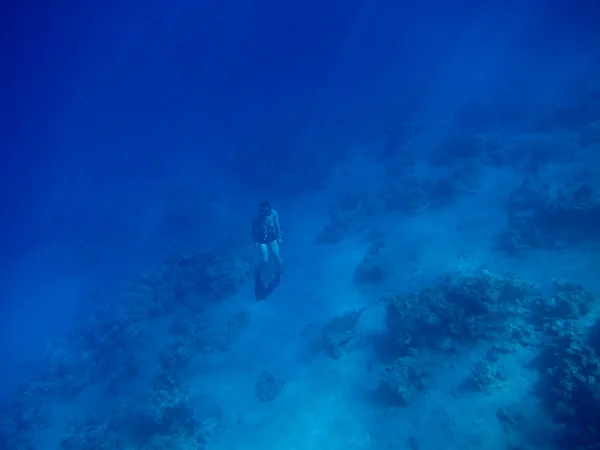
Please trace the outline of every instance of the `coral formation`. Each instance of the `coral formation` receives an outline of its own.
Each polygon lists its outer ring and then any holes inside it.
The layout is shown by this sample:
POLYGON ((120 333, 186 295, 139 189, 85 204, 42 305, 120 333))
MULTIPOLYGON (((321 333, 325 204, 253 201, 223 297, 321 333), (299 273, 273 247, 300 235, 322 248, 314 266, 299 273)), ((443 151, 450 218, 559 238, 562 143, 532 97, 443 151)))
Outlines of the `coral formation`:
POLYGON ((72 423, 63 440, 62 447, 70 449, 89 448, 139 448, 136 435, 144 426, 154 430, 152 436, 144 441, 145 448, 164 448, 172 439, 199 442, 204 440, 209 422, 198 419, 190 411, 183 392, 177 389, 178 384, 165 382, 173 379, 199 354, 216 351, 227 351, 247 324, 248 317, 245 313, 234 314, 222 322, 214 323, 204 311, 209 303, 236 293, 248 277, 249 263, 230 253, 219 253, 189 248, 182 251, 171 251, 157 270, 150 275, 138 276, 122 296, 112 301, 96 299, 88 320, 79 322, 78 326, 50 342, 44 354, 26 365, 22 388, 13 402, 3 406, 3 416, 0 443, 7 443, 6 448, 28 448, 38 433, 50 421, 41 405, 55 399, 70 400, 91 384, 104 383, 106 393, 112 396, 123 396, 132 406, 133 399, 127 397, 127 385, 138 377, 144 360, 142 356, 152 339, 148 332, 148 322, 178 312, 171 328, 177 339, 159 351, 158 359, 164 374, 172 374, 160 386, 155 382, 149 395, 128 413, 140 420, 134 424, 130 418, 122 419, 128 426, 118 426, 115 417, 81 419, 72 423))
POLYGON ((219 425, 218 417, 198 417, 189 399, 187 391, 179 378, 171 373, 163 371, 152 380, 150 390, 136 397, 124 399, 118 407, 105 416, 87 416, 83 419, 75 418, 67 427, 61 441, 61 449, 72 450, 96 449, 107 450, 147 448, 151 449, 172 448, 203 448, 207 443, 215 438, 219 425))
POLYGON ((588 240, 600 240, 600 230, 595 224, 600 220, 600 195, 592 174, 586 174, 555 190, 551 189, 549 185, 541 182, 536 177, 527 177, 511 196, 507 207, 508 219, 508 229, 500 236, 500 247, 512 253, 524 252, 531 248, 552 248, 557 249, 572 246, 588 240))
POLYGON ((180 371, 188 367, 196 353, 196 349, 192 340, 177 340, 169 345, 168 345, 159 352, 159 363, 162 369, 166 371, 180 371))
POLYGON ((182 250, 171 250, 160 267, 152 274, 141 277, 138 283, 139 294, 133 291, 133 295, 137 294, 138 300, 145 300, 149 308, 171 312, 177 304, 182 303, 191 307, 200 307, 197 302, 221 300, 228 296, 235 294, 248 279, 250 274, 250 263, 231 252, 219 253, 194 247, 190 247, 182 250))
POLYGON ((580 285, 563 280, 555 280, 554 285, 555 294, 545 298, 539 296, 533 300, 530 306, 530 311, 532 322, 538 325, 542 325, 550 323, 560 319, 565 320, 580 318, 588 313, 593 302, 593 296, 580 285))
POLYGON ((383 299, 387 303, 386 322, 389 335, 399 354, 407 355, 413 350, 419 351, 424 348, 431 348, 441 350, 448 347, 448 340, 456 342, 475 342, 482 339, 494 340, 503 335, 509 335, 511 331, 508 327, 509 319, 518 314, 518 306, 524 304, 533 287, 513 278, 495 276, 486 271, 482 271, 473 276, 461 276, 447 275, 434 287, 409 294, 389 295, 383 299))
POLYGON ((259 380, 256 386, 256 394, 261 402, 268 402, 272 401, 278 397, 286 384, 282 378, 267 370, 263 371, 259 380))
POLYGON ((0 406, 0 448, 7 449, 24 450, 34 448, 34 443, 36 438, 42 430, 51 425, 51 418, 40 397, 33 392, 27 390, 27 387, 21 386, 19 396, 14 400, 6 404, 0 406))
POLYGON ((454 134, 445 139, 437 150, 431 156, 431 162, 434 166, 449 167, 459 167, 465 164, 476 164, 481 163, 494 168, 511 167, 521 170, 537 168, 550 164, 567 163, 576 160, 578 156, 578 149, 570 140, 533 133, 512 135, 493 133, 483 134, 454 134))
POLYGON ((343 314, 328 321, 322 328, 319 336, 311 342, 311 349, 316 352, 323 352, 333 359, 337 359, 343 356, 347 350, 349 345, 357 337, 357 325, 365 308, 355 309, 347 311, 343 314))
POLYGON ((412 174, 404 174, 401 176, 395 176, 391 174, 386 178, 377 192, 377 196, 381 201, 386 211, 399 211, 409 216, 414 216, 427 206, 427 186, 412 174))
POLYGON ((185 311, 181 314, 174 317, 170 327, 170 332, 186 343, 182 346, 187 349, 195 349, 195 351, 203 354, 217 352, 224 352, 229 350, 231 346, 237 341, 241 333, 247 326, 249 322, 249 317, 247 313, 243 312, 234 313, 222 321, 214 323, 208 315, 204 313, 199 313, 191 315, 185 311))
POLYGON ((504 367, 495 363, 487 358, 485 358, 477 362, 470 372, 465 382, 466 387, 482 392, 487 392, 493 385, 498 386, 501 382, 505 380, 504 367))
POLYGON ((354 281, 358 284, 378 283, 382 281, 390 274, 391 270, 390 264, 388 262, 381 253, 381 249, 386 245, 383 241, 377 240, 370 245, 365 256, 355 269, 354 274, 354 281))
POLYGON ((557 323, 550 331, 539 358, 540 380, 538 392, 557 423, 564 425, 564 432, 562 436, 562 445, 566 448, 580 449, 594 448, 600 440, 600 425, 597 419, 600 415, 600 360, 598 356, 598 342, 594 342, 593 338, 599 330, 594 330, 587 336, 580 334, 571 326, 557 323))
POLYGON ((393 365, 385 368, 382 373, 380 378, 379 387, 380 394, 386 403, 399 406, 408 406, 416 397, 425 392, 429 382, 429 374, 425 371, 419 368, 414 358, 408 357, 402 357, 395 361, 393 365))
POLYGON ((73 329, 49 343, 43 356, 36 361, 27 365, 27 379, 32 388, 46 396, 57 396, 63 399, 70 399, 74 397, 89 384, 103 380, 118 373, 127 376, 135 376, 142 359, 142 350, 148 336, 143 332, 138 319, 121 310, 120 306, 111 307, 101 304, 94 312, 89 322, 73 329))

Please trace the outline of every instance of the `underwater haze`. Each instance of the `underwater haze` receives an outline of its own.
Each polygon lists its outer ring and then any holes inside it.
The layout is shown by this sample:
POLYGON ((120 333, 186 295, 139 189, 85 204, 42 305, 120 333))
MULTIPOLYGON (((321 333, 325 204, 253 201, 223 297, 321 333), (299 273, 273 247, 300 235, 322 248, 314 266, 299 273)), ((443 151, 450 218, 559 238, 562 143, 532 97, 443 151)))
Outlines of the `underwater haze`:
POLYGON ((131 449, 216 450, 455 450, 600 449, 600 109, 600 3, 594 0, 471 1, 307 0, 296 2, 252 0, 60 2, 28 0, 0 5, 0 169, 1 173, 0 330, 0 450, 127 450, 131 449))

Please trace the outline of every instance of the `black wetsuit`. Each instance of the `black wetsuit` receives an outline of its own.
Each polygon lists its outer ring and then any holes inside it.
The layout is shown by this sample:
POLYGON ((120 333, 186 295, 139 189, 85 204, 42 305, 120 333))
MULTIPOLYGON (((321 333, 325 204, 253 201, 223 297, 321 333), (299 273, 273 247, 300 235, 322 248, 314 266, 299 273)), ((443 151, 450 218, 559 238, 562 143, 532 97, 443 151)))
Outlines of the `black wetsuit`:
POLYGON ((260 233, 257 233, 256 238, 256 242, 260 244, 269 244, 277 240, 277 238, 276 234, 272 231, 266 230, 261 230, 264 232, 260 233))

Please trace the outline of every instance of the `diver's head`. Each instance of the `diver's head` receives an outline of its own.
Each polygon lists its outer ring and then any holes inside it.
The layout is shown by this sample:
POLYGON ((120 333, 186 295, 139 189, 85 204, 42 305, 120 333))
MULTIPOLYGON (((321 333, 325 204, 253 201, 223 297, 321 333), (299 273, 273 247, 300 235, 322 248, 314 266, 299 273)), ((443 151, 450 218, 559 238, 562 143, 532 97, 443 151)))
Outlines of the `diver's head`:
POLYGON ((260 203, 260 213, 265 217, 270 215, 272 210, 272 208, 270 204, 267 200, 265 200, 260 203))

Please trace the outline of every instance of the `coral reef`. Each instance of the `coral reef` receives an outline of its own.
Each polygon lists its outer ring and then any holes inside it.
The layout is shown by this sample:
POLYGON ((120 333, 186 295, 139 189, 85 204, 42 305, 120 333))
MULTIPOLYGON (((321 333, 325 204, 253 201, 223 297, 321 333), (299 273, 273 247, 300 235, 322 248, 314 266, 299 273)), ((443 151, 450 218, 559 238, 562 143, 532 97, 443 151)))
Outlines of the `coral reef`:
POLYGON ((410 172, 397 175, 389 174, 376 193, 377 200, 382 203, 385 212, 399 211, 409 216, 414 216, 426 209, 439 209, 450 205, 461 196, 479 188, 480 165, 477 161, 470 160, 458 164, 446 174, 419 179, 410 172))
POLYGON ((50 341, 43 355, 37 360, 32 360, 25 365, 25 373, 24 378, 30 390, 43 397, 55 396, 63 400, 69 400, 78 395, 92 381, 92 370, 94 363, 91 357, 91 352, 86 348, 82 346, 80 340, 70 340, 64 336, 50 341))
POLYGON ((595 329, 586 337, 567 324, 558 322, 550 328, 538 361, 541 379, 538 388, 538 392, 556 422, 564 425, 564 432, 561 438, 563 448, 582 449, 595 448, 600 440, 600 425, 597 419, 600 415, 600 361, 598 357, 598 342, 593 341, 600 325, 596 324, 595 329))
POLYGON ((476 363, 474 367, 471 370, 465 382, 465 387, 481 392, 489 392, 490 387, 495 386, 499 386, 500 383, 505 380, 505 371, 503 366, 496 363, 488 358, 484 358, 476 363))
POLYGON ((166 371, 180 371, 188 367, 197 352, 193 340, 177 340, 169 345, 168 345, 159 352, 159 363, 162 369, 166 371))
POLYGON ((215 439, 219 426, 219 417, 198 417, 188 398, 188 394, 180 379, 171 373, 163 371, 152 380, 149 390, 131 398, 123 399, 119 406, 104 417, 87 415, 83 420, 76 418, 67 427, 61 441, 61 448, 65 450, 80 450, 89 449, 112 450, 147 448, 152 449, 177 448, 204 448, 207 443, 215 439))
MULTIPOLYGON (((187 316, 187 321, 180 320, 171 326, 179 338, 163 348, 158 357, 161 368, 166 373, 176 374, 186 367, 193 357, 204 352, 227 351, 247 323, 247 315, 243 313, 232 315, 221 323, 213 323, 203 312, 209 303, 235 294, 248 277, 249 263, 230 253, 218 253, 190 248, 181 251, 171 251, 157 270, 151 274, 138 277, 127 289, 124 295, 110 301, 96 297, 87 320, 79 321, 78 326, 50 342, 44 354, 26 364, 23 376, 23 386, 14 402, 4 405, 0 443, 7 442, 7 448, 27 448, 37 434, 50 420, 41 406, 56 399, 71 400, 91 384, 105 382, 105 392, 111 396, 126 395, 129 384, 138 376, 143 360, 142 356, 153 337, 148 332, 149 321, 177 312, 187 316)), ((72 423, 71 432, 63 440, 62 448, 127 448, 108 438, 115 422, 91 418, 72 423)), ((153 426, 164 430, 157 439, 163 440, 175 435, 182 435, 185 425, 180 420, 175 430, 171 430, 165 417, 159 423, 156 418, 153 426)), ((163 412, 177 414, 177 405, 173 404, 163 412)), ((165 398, 175 398, 172 390, 165 398)), ((196 420, 195 425, 195 437, 199 426, 196 420)))
POLYGON ((279 396, 286 383, 282 378, 267 370, 264 370, 256 386, 256 394, 261 402, 268 402, 272 401, 279 396))
POLYGON ((78 395, 80 391, 90 384, 107 378, 116 374, 133 377, 137 372, 142 360, 142 350, 148 338, 137 318, 130 315, 117 304, 112 306, 101 305, 94 311, 89 321, 67 332, 64 336, 60 336, 49 343, 44 354, 27 365, 26 379, 31 389, 45 396, 55 396, 65 399, 70 399, 78 395))
POLYGON ((399 211, 409 216, 414 216, 427 206, 427 186, 412 174, 405 175, 406 170, 404 169, 401 176, 396 176, 392 173, 387 176, 376 194, 382 203, 386 211, 399 211))
POLYGON ((354 309, 347 311, 343 314, 328 321, 322 328, 319 336, 311 342, 310 347, 315 352, 323 352, 333 359, 337 359, 343 356, 347 350, 349 345, 356 338, 357 334, 356 328, 362 314, 365 310, 365 307, 360 309, 354 309))
POLYGON ((389 335, 397 351, 404 355, 426 348, 441 350, 454 347, 449 341, 458 343, 472 341, 498 339, 502 336, 509 338, 513 330, 508 326, 512 317, 518 316, 519 308, 531 294, 532 287, 515 278, 494 276, 485 270, 473 276, 460 276, 448 275, 442 278, 437 286, 408 294, 389 295, 383 299, 387 305, 386 314, 386 322, 389 335))
POLYGON ((248 314, 243 312, 233 314, 226 319, 200 334, 196 338, 196 344, 202 353, 222 352, 229 351, 231 347, 239 338, 241 333, 247 326, 249 322, 249 318, 248 314))
POLYGON ((34 448, 34 443, 41 430, 51 425, 51 419, 40 397, 35 393, 27 390, 27 387, 21 386, 17 397, 8 403, 0 406, 0 448, 5 449, 26 450, 34 448))
POLYGON ((239 338, 242 331, 247 327, 249 318, 247 313, 243 312, 232 314, 224 320, 215 322, 205 313, 191 313, 186 309, 175 315, 168 330, 176 339, 162 348, 159 352, 158 359, 160 365, 163 370, 173 373, 177 373, 189 366, 193 359, 206 354, 218 352, 227 352, 239 338))
POLYGON ((511 408, 502 407, 497 410, 496 415, 497 419, 502 425, 505 431, 509 432, 518 428, 519 424, 522 420, 521 414, 511 408))
POLYGON ((75 329, 72 334, 73 341, 80 339, 84 353, 92 363, 91 381, 101 380, 119 371, 125 372, 132 376, 136 374, 143 358, 142 352, 149 339, 148 333, 143 327, 138 318, 125 311, 106 307, 102 309, 102 313, 96 312, 91 323, 80 329, 75 329))
POLYGON ((486 134, 457 134, 449 136, 431 156, 431 162, 434 166, 449 167, 459 167, 465 164, 477 164, 481 163, 491 167, 505 167, 509 166, 521 171, 537 169, 550 164, 567 163, 577 160, 579 153, 578 146, 568 139, 540 134, 521 134, 511 135, 491 133, 486 134))
POLYGON ((190 314, 184 311, 173 319, 170 328, 170 332, 184 342, 183 349, 195 349, 195 351, 203 354, 228 351, 233 344, 239 339, 240 334, 247 326, 249 321, 249 317, 247 313, 243 312, 234 313, 221 322, 214 323, 208 315, 204 313, 190 314))
POLYGON ((508 220, 508 228, 500 237, 500 247, 511 253, 520 253, 532 248, 562 248, 576 245, 587 240, 600 240, 600 230, 595 224, 600 220, 600 195, 593 174, 581 174, 581 176, 569 183, 552 191, 549 185, 542 183, 535 177, 527 177, 519 187, 511 196, 507 206, 508 220))
POLYGON ((402 357, 395 361, 394 364, 384 369, 381 375, 379 385, 379 393, 383 401, 391 405, 400 406, 407 406, 418 396, 424 393, 429 383, 429 374, 425 371, 419 368, 414 358, 408 357, 402 357))
POLYGON ((555 294, 545 298, 539 297, 532 300, 530 307, 530 316, 532 323, 541 326, 551 323, 557 320, 567 320, 580 318, 588 313, 593 302, 593 296, 581 286, 564 280, 555 280, 554 284, 555 294))
POLYGON ((151 274, 139 277, 129 292, 129 302, 137 304, 138 316, 149 317, 161 316, 172 312, 182 303, 190 308, 201 309, 206 306, 206 302, 222 300, 228 296, 236 294, 244 283, 248 280, 250 273, 250 263, 231 252, 219 253, 205 250, 195 247, 191 247, 181 250, 171 250, 166 257, 160 267, 151 274))
POLYGON ((151 389, 142 401, 143 406, 142 411, 149 415, 156 429, 161 430, 167 430, 177 427, 188 428, 193 425, 187 422, 193 417, 191 411, 188 411, 189 406, 187 390, 181 379, 175 372, 162 371, 155 376, 151 383, 151 389))
POLYGON ((435 180, 429 181, 426 185, 426 192, 427 206, 431 209, 439 209, 444 208, 452 204, 461 196, 467 192, 464 188, 464 183, 468 181, 469 173, 468 171, 456 171, 451 176, 445 177, 447 176, 440 177, 435 180))
POLYGON ((120 438, 109 422, 105 422, 94 416, 89 415, 82 419, 74 419, 69 423, 61 440, 61 450, 85 450, 89 449, 108 450, 114 450, 118 448, 127 449, 136 448, 128 444, 125 440, 120 438))
POLYGON ((356 266, 354 273, 354 281, 358 284, 378 283, 384 280, 391 272, 391 265, 384 257, 381 252, 381 249, 385 247, 385 243, 381 240, 377 240, 370 244, 366 254, 362 261, 356 266))
POLYGON ((545 417, 541 417, 538 411, 532 412, 529 407, 524 409, 522 402, 512 405, 498 408, 496 412, 496 417, 505 434, 506 443, 506 450, 524 450, 532 448, 553 448, 552 443, 555 432, 555 426, 545 417))

